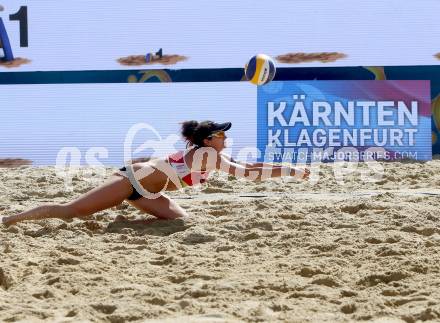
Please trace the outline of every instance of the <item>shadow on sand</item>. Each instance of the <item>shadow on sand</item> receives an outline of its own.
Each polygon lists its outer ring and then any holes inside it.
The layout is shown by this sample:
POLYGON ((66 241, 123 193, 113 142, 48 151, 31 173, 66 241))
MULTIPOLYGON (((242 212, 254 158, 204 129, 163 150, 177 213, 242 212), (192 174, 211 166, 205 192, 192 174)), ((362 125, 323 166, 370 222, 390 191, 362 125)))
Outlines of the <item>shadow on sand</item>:
POLYGON ((134 231, 139 235, 167 236, 171 234, 185 230, 193 225, 190 221, 181 219, 166 220, 164 219, 149 219, 129 220, 122 216, 118 216, 114 222, 108 224, 107 229, 106 227, 105 232, 112 233, 126 233, 128 228, 134 231))

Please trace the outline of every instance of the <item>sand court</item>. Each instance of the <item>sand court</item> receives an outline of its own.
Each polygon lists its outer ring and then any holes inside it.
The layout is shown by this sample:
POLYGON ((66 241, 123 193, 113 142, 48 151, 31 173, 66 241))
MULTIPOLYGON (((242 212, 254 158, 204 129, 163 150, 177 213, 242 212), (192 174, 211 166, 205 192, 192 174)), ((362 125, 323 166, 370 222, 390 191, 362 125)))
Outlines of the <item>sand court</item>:
MULTIPOLYGON (((346 321, 411 322, 440 319, 439 289, 440 281, 440 234, 438 209, 440 193, 438 169, 440 161, 436 159, 425 163, 406 162, 381 163, 385 170, 383 179, 377 183, 364 183, 355 173, 348 176, 344 185, 337 185, 330 165, 321 166, 319 182, 313 185, 284 178, 255 183, 217 174, 201 189, 186 189, 169 194, 192 216, 189 220, 153 221, 128 204, 98 213, 85 221, 75 219, 71 223, 56 219, 20 223, 15 226, 1 228, 0 301, 0 321, 36 321, 41 320, 75 322, 83 320, 117 322, 135 321, 170 322, 185 318, 189 322, 238 322, 263 321, 286 322, 346 321)), ((48 202, 66 202, 94 186, 80 176, 73 179, 73 191, 64 191, 63 181, 55 175, 54 167, 21 167, 0 170, 2 181, 0 207, 2 214, 11 214, 48 202)))

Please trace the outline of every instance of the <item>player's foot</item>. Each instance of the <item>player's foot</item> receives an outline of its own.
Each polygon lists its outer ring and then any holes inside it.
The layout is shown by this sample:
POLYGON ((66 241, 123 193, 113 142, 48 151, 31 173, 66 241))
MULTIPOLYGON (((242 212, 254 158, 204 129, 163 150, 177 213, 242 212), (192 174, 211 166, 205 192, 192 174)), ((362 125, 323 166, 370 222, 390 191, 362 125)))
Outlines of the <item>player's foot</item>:
POLYGON ((0 216, 0 227, 1 225, 8 226, 12 225, 16 223, 16 221, 13 221, 9 220, 8 222, 8 217, 6 216, 0 216))

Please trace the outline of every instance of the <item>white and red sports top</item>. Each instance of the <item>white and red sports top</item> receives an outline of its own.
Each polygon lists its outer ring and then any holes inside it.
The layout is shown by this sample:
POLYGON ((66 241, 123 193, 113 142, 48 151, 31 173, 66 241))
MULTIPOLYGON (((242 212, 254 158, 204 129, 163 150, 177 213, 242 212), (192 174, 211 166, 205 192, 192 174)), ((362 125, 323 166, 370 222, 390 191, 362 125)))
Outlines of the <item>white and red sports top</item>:
POLYGON ((167 158, 170 165, 176 172, 179 178, 182 187, 196 185, 205 183, 207 180, 209 175, 209 171, 195 171, 191 172, 191 169, 187 166, 185 162, 184 157, 187 151, 179 151, 175 153, 168 156, 167 158))

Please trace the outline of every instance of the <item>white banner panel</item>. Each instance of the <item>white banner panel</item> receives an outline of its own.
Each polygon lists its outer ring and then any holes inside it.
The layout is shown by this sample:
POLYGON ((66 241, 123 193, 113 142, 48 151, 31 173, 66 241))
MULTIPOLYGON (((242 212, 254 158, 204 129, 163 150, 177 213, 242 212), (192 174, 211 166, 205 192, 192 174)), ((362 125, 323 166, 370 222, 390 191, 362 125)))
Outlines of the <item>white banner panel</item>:
POLYGON ((231 148, 233 153, 247 146, 256 147, 257 129, 257 92, 256 87, 246 82, 226 82, 224 83, 199 83, 196 87, 193 83, 143 84, 77 84, 55 85, 5 85, 0 88, 7 94, 0 96, 0 158, 22 158, 31 160, 34 165, 54 165, 59 151, 72 152, 72 158, 79 158, 82 165, 90 164, 86 161, 86 155, 99 151, 106 157, 99 159, 101 164, 118 166, 124 162, 124 142, 131 128, 137 125, 150 125, 154 130, 140 126, 140 130, 134 132, 134 144, 130 148, 132 152, 148 140, 162 142, 162 144, 150 144, 149 148, 137 153, 132 157, 164 156, 174 147, 180 149, 186 147, 180 137, 180 122, 187 120, 212 120, 220 122, 231 121, 233 126, 228 135, 233 142, 231 148))
MULTIPOLYGON (((8 69, 16 71, 87 70, 127 69, 133 67, 119 64, 117 59, 135 55, 154 53, 163 47, 163 55, 177 55, 188 59, 174 63, 172 59, 163 64, 144 65, 150 68, 186 68, 243 67, 247 60, 257 53, 264 53, 274 57, 293 52, 339 52, 347 54, 347 58, 324 64, 318 61, 301 64, 305 66, 367 66, 435 64, 439 62, 434 56, 438 51, 437 41, 440 37, 440 21, 438 17, 440 2, 432 0, 409 1, 379 0, 348 1, 342 0, 295 1, 275 0, 270 2, 225 0, 193 1, 168 0, 164 1, 146 1, 132 0, 120 1, 0 0, 4 10, 0 12, 0 17, 5 25, 15 57, 20 57, 30 62, 8 69)), ((7 70, 0 65, 0 71, 7 70)))

